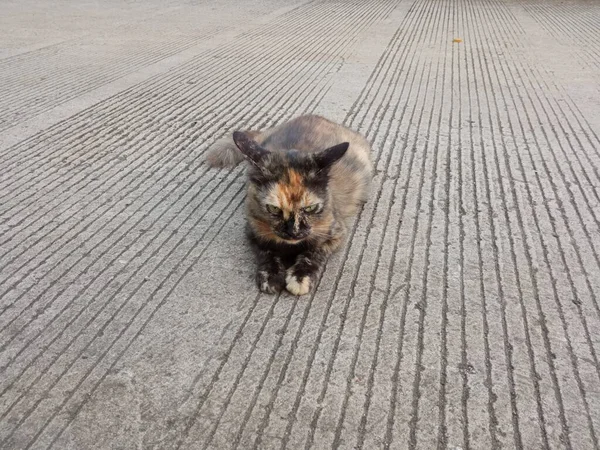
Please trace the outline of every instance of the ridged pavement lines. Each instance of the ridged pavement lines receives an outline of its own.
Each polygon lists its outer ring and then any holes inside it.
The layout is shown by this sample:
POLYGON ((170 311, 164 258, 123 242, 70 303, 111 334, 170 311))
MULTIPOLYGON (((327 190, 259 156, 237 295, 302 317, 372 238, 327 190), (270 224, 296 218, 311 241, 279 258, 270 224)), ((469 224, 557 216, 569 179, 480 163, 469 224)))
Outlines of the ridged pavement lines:
POLYGON ((387 448, 552 448, 599 449, 600 443, 600 103, 591 93, 597 91, 600 9, 589 1, 465 0, 358 0, 286 2, 105 2, 104 9, 63 0, 51 11, 44 5, 5 3, 0 36, 0 72, 4 123, 0 123, 0 448, 203 448, 387 448), (372 144, 376 170, 370 198, 351 225, 347 243, 321 270, 315 290, 305 297, 259 295, 253 283, 253 258, 243 236, 244 168, 212 170, 202 160, 210 143, 233 129, 267 127, 302 113, 320 113, 362 132, 372 144), (46 36, 28 34, 28 27, 45 16, 57 24, 43 23, 46 36), (560 69, 554 51, 573 66, 560 69), (581 78, 568 79, 581 66, 581 78))

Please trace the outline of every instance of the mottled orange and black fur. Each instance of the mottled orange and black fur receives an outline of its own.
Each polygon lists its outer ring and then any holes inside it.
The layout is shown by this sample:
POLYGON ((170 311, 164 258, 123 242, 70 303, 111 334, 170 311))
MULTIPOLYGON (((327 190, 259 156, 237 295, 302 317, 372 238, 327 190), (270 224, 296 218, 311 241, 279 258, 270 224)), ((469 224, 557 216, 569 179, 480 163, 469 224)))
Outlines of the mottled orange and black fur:
POLYGON ((299 117, 276 127, 262 131, 235 132, 232 137, 216 142, 209 152, 206 160, 213 167, 232 166, 245 159, 249 162, 247 203, 248 235, 258 259, 257 283, 261 291, 273 293, 286 289, 293 294, 300 295, 308 293, 319 269, 331 253, 340 246, 346 234, 348 219, 355 215, 362 203, 366 201, 372 174, 369 143, 360 134, 319 116, 309 115, 299 117))

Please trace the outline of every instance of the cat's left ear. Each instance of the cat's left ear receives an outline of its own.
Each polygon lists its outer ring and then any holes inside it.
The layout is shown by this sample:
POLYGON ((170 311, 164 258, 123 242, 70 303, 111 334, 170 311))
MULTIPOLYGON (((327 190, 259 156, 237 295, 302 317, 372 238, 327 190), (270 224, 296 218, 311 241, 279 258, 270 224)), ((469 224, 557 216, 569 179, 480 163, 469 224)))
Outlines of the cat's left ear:
POLYGON ((233 132, 233 139, 235 143, 238 148, 249 160, 251 162, 257 166, 260 166, 261 161, 265 156, 269 154, 269 151, 262 147, 255 141, 249 137, 246 133, 239 131, 233 132))
POLYGON ((324 150, 318 153, 314 156, 316 162, 320 170, 327 169, 337 161, 345 154, 349 147, 349 142, 344 142, 331 147, 324 150))

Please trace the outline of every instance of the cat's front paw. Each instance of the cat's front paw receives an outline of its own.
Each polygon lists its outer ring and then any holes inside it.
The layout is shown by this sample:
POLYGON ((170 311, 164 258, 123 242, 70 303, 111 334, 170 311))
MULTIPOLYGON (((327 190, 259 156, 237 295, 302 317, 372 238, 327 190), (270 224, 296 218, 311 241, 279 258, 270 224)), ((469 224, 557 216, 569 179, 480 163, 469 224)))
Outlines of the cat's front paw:
POLYGON ((259 270, 256 277, 258 286, 260 290, 265 293, 271 294, 275 294, 280 292, 284 289, 286 284, 285 273, 283 272, 275 272, 275 273, 264 270, 259 270))
POLYGON ((310 276, 305 276, 299 277, 294 274, 290 270, 286 277, 286 288, 290 293, 294 295, 299 296, 307 294, 310 290, 311 284, 311 280, 310 276))

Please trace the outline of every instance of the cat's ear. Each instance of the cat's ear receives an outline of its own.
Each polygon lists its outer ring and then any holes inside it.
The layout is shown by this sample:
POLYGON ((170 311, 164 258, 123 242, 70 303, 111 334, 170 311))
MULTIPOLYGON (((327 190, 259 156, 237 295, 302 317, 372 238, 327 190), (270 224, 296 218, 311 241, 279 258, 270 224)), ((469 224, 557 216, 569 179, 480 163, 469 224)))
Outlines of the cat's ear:
POLYGON ((349 142, 344 142, 331 147, 324 150, 320 152, 315 154, 315 160, 320 170, 327 169, 337 161, 345 154, 349 147, 349 142))
POLYGON ((236 145, 243 154, 254 164, 259 166, 263 158, 271 152, 262 147, 255 141, 249 137, 246 133, 239 131, 233 132, 233 139, 236 145))

